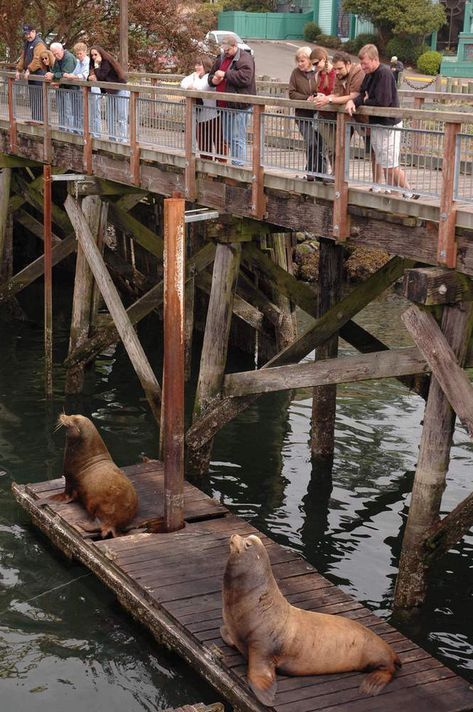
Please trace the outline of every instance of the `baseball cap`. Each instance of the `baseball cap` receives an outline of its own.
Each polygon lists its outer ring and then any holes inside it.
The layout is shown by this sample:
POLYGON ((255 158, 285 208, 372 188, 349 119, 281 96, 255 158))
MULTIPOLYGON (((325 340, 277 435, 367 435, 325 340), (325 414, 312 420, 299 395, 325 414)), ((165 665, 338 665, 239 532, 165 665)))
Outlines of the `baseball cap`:
POLYGON ((25 24, 22 26, 22 30, 24 34, 26 34, 34 30, 35 29, 33 25, 29 24, 25 24))

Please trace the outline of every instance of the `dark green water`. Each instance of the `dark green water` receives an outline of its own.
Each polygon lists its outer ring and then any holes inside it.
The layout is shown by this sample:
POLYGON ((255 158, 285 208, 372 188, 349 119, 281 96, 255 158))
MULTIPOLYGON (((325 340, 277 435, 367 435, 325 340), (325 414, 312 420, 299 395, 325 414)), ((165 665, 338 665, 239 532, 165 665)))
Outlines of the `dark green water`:
MULTIPOLYGON (((156 457, 158 436, 138 382, 121 347, 101 358, 88 376, 83 397, 64 403, 62 361, 67 347, 68 301, 63 291, 55 293, 55 396, 51 409, 44 400, 42 373, 41 289, 30 291, 24 306, 32 322, 0 327, 0 688, 2 712, 57 712, 148 711, 191 702, 218 700, 218 696, 176 657, 163 650, 118 607, 113 596, 80 565, 67 563, 31 525, 10 494, 11 482, 38 482, 61 473, 63 433, 53 433, 54 423, 64 405, 68 412, 80 412, 93 418, 118 465, 137 463, 142 453, 156 457)), ((311 467, 308 445, 311 402, 309 391, 299 391, 291 402, 285 394, 264 397, 221 432, 216 441, 211 470, 202 487, 275 540, 298 551, 321 572, 381 616, 390 619, 393 588, 421 429, 423 402, 394 381, 350 385, 339 388, 336 451, 331 488, 323 468, 311 467)), ((465 677, 473 681, 473 536, 467 538, 439 562, 432 574, 428 599, 422 610, 410 621, 392 621, 406 633, 465 677)), ((447 512, 471 492, 473 451, 467 434, 457 429, 444 505, 447 512)), ((372 305, 358 320, 388 342, 399 343, 401 304, 393 298, 372 305)), ((151 319, 143 324, 141 334, 149 354, 160 332, 151 319)))

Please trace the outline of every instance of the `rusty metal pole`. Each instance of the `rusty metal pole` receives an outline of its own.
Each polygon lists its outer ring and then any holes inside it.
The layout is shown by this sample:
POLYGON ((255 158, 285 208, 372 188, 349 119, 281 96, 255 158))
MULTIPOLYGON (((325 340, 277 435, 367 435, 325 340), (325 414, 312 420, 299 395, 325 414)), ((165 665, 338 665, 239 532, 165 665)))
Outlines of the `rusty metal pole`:
POLYGON ((45 358, 45 390, 47 399, 52 399, 52 393, 53 389, 52 376, 53 359, 52 354, 52 253, 51 190, 51 164, 45 164, 43 168, 43 206, 44 220, 43 224, 44 234, 44 336, 45 358))
POLYGON ((163 369, 162 430, 164 476, 164 528, 167 533, 184 527, 184 381, 185 357, 184 330, 185 296, 185 200, 180 198, 164 199, 164 362, 163 369))

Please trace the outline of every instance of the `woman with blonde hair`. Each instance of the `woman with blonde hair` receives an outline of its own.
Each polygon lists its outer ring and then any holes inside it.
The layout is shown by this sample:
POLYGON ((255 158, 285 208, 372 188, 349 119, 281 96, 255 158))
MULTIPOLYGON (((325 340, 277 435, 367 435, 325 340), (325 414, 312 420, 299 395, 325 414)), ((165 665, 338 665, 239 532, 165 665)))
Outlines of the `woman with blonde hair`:
MULTIPOLYGON (((315 47, 312 51, 310 57, 313 66, 317 74, 317 96, 323 95, 329 96, 333 93, 335 80, 335 71, 331 65, 327 51, 322 47, 315 47)), ((335 155, 335 150, 336 114, 332 112, 324 112, 319 115, 319 132, 322 138, 324 149, 324 157, 326 164, 326 172, 332 173, 335 155)))
MULTIPOLYGON (((308 109, 296 108, 295 113, 297 126, 305 144, 307 181, 322 180, 322 176, 315 176, 314 173, 323 173, 323 162, 322 139, 317 129, 316 111, 313 107, 308 109)), ((311 48, 305 46, 298 49, 295 55, 296 66, 291 75, 289 82, 289 98, 293 100, 312 102, 317 94, 317 87, 318 75, 311 63, 311 48)))

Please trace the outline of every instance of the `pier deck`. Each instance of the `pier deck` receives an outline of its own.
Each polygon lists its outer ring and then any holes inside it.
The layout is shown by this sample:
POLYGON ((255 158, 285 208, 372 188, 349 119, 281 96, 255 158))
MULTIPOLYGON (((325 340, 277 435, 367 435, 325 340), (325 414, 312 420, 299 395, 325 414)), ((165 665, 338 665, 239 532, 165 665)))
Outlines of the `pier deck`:
POLYGON ((473 690, 468 683, 422 649, 328 581, 298 555, 273 542, 244 521, 231 514, 226 508, 191 485, 185 484, 185 528, 172 534, 144 532, 144 525, 159 527, 162 510, 163 470, 160 462, 152 461, 124 469, 137 488, 141 506, 131 531, 123 537, 103 541, 94 540, 76 525, 85 514, 78 505, 46 502, 45 497, 62 491, 65 482, 61 479, 28 485, 13 485, 13 491, 20 505, 29 512, 34 523, 67 555, 78 559, 114 591, 122 605, 160 641, 179 653, 231 703, 243 712, 261 712, 268 709, 259 703, 245 684, 246 662, 239 653, 225 645, 218 632, 221 624, 221 588, 230 534, 258 533, 268 550, 275 576, 283 593, 291 603, 305 609, 347 616, 358 620, 383 637, 400 655, 403 666, 395 680, 377 697, 369 698, 359 692, 362 673, 298 677, 278 676, 278 692, 274 709, 280 712, 336 712, 371 712, 375 710, 413 712, 465 712, 473 709, 473 690))

